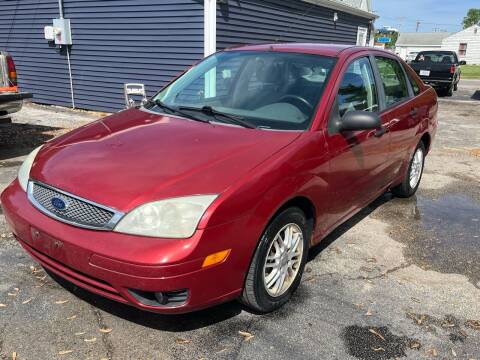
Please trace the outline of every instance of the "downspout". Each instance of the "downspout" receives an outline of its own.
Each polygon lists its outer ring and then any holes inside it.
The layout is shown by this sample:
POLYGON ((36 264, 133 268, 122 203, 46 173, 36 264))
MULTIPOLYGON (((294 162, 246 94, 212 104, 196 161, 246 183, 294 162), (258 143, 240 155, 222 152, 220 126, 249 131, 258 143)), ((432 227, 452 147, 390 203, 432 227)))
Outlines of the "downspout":
POLYGON ((217 0, 204 0, 204 56, 206 57, 216 52, 216 22, 217 0))
MULTIPOLYGON (((73 88, 73 80, 71 67, 70 54, 70 49, 69 45, 65 45, 66 49, 69 78, 70 85, 71 97, 72 109, 75 109, 74 91, 73 88)), ((60 19, 64 19, 63 8, 63 0, 58 0, 59 14, 60 19)))
MULTIPOLYGON (((217 4, 217 0, 204 0, 204 56, 206 57, 216 52, 216 29, 217 4)), ((204 94, 206 98, 216 97, 216 68, 213 68, 205 74, 204 94)))

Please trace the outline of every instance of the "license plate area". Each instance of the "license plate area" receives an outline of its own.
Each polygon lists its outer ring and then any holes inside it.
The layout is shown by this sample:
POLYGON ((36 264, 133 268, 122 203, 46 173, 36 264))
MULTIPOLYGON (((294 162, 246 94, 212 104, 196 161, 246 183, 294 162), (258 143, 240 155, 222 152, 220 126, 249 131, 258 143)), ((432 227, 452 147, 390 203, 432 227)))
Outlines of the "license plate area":
POLYGON ((420 76, 430 76, 430 70, 420 70, 420 76))

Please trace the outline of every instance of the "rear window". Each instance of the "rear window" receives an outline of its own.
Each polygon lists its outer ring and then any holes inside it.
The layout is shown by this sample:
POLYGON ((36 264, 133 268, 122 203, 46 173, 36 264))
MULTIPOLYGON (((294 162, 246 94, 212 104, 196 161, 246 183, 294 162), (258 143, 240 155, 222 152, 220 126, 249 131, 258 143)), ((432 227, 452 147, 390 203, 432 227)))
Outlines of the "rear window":
POLYGON ((454 64, 456 61, 454 54, 450 53, 419 53, 414 61, 419 62, 431 63, 444 64, 454 64))

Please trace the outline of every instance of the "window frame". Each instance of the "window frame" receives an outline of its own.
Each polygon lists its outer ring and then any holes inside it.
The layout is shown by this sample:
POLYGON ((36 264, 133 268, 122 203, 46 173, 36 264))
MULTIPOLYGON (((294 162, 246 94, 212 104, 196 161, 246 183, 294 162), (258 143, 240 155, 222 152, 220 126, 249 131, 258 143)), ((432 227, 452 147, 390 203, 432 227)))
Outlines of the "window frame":
POLYGON ((415 95, 410 82, 406 73, 406 70, 400 61, 396 58, 387 54, 381 53, 373 53, 370 55, 371 59, 371 63, 373 63, 374 71, 376 75, 377 87, 379 90, 379 94, 381 98, 381 106, 380 113, 389 110, 407 102, 417 95, 415 95), (383 81, 376 61, 376 57, 389 59, 395 61, 401 69, 405 83, 407 87, 408 96, 396 102, 389 105, 386 104, 386 99, 385 90, 383 85, 383 81))
POLYGON ((376 95, 378 106, 378 110, 370 113, 379 115, 383 110, 384 103, 384 99, 381 95, 380 91, 383 91, 383 89, 379 89, 378 76, 375 66, 372 62, 373 58, 371 53, 362 53, 357 56, 348 59, 342 66, 341 73, 338 77, 337 84, 334 89, 334 93, 330 95, 333 96, 333 101, 327 116, 327 131, 329 135, 333 135, 337 133, 335 123, 342 120, 339 112, 338 97, 337 97, 345 74, 348 69, 354 62, 363 58, 366 58, 370 65, 372 72, 373 76, 374 84, 376 88, 376 95))
POLYGON ((466 56, 467 54, 468 47, 468 43, 459 43, 458 54, 460 56, 466 56), (464 45, 463 47, 461 46, 464 45))

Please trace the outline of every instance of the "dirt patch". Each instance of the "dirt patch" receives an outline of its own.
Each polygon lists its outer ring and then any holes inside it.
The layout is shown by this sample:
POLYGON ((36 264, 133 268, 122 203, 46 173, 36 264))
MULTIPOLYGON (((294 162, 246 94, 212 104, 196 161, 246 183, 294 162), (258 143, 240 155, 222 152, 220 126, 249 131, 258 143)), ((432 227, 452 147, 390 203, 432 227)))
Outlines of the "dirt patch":
POLYGON ((370 327, 354 325, 345 328, 342 335, 349 354, 359 359, 378 360, 397 358, 406 356, 406 349, 420 350, 421 346, 417 340, 409 338, 405 336, 399 336, 392 334, 387 327, 370 327))

